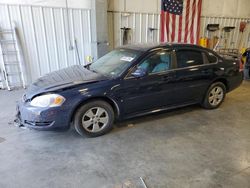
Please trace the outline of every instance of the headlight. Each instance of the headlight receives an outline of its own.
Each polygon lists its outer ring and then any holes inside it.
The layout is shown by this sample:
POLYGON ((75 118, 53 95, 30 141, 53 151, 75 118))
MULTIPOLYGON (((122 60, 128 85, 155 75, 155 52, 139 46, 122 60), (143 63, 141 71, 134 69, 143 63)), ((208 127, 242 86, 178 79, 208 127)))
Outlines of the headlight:
POLYGON ((40 107, 55 107, 60 106, 64 103, 65 99, 65 98, 60 95, 56 94, 48 94, 44 95, 38 96, 33 99, 30 104, 31 106, 40 107))

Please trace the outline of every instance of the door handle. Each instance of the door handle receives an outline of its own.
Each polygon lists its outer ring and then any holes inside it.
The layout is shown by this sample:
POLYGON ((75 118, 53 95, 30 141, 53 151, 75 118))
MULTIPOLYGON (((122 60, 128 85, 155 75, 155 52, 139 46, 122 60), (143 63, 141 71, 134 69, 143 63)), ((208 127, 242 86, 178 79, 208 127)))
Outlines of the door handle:
POLYGON ((209 74, 210 73, 209 70, 202 70, 201 72, 205 74, 209 74))
POLYGON ((168 81, 174 78, 174 76, 172 75, 167 75, 163 76, 162 80, 167 81, 168 81))

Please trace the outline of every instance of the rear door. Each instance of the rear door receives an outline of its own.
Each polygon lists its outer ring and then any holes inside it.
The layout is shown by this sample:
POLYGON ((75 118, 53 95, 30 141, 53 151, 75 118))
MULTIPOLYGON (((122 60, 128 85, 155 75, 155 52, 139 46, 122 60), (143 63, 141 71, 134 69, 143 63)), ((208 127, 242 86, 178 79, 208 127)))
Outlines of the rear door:
POLYGON ((202 50, 189 48, 179 48, 175 50, 176 64, 176 87, 175 85, 176 97, 177 103, 183 104, 184 103, 196 102, 200 102, 202 99, 210 83, 213 78, 213 72, 214 64, 209 64, 206 57, 206 52, 202 50))

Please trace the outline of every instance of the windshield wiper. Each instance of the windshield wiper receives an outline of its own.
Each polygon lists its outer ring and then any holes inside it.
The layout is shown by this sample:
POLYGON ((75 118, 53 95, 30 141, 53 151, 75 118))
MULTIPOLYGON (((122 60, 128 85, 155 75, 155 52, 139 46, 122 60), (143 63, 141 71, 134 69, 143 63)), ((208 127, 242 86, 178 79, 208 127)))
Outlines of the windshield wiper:
POLYGON ((100 74, 100 73, 93 69, 89 69, 91 68, 87 69, 89 70, 96 73, 100 74))
POLYGON ((90 64, 86 64, 88 65, 84 65, 84 68, 88 69, 89 70, 90 70, 89 66, 90 68, 90 64))
POLYGON ((90 68, 91 63, 88 64, 83 67, 93 72, 98 73, 96 70, 90 68))

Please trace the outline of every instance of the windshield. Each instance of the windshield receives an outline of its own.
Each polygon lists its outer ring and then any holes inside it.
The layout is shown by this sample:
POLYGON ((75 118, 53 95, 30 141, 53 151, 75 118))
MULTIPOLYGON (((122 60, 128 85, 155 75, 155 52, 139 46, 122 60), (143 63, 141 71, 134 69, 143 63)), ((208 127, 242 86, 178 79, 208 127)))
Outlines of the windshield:
POLYGON ((140 52, 136 51, 129 50, 123 49, 119 49, 117 50, 111 51, 111 52, 105 55, 89 66, 89 69, 95 72, 105 75, 105 76, 116 77, 118 76, 130 66, 134 59, 135 60, 140 54, 140 52))

